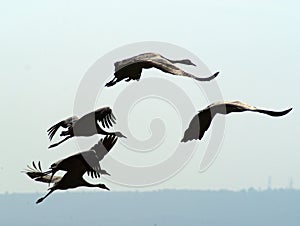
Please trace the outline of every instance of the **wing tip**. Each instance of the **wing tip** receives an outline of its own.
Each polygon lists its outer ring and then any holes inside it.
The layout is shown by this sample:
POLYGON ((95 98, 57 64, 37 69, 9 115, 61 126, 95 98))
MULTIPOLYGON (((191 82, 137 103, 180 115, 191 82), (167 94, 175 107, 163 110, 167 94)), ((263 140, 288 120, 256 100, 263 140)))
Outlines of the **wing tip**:
POLYGON ((184 136, 181 140, 180 142, 184 143, 195 140, 199 140, 199 138, 193 137, 188 137, 184 136))
POLYGON ((290 108, 286 110, 285 109, 282 113, 284 114, 282 115, 285 115, 292 111, 293 109, 294 108, 290 108))
POLYGON ((185 138, 182 138, 180 142, 185 143, 189 141, 190 141, 190 140, 184 137, 185 138))

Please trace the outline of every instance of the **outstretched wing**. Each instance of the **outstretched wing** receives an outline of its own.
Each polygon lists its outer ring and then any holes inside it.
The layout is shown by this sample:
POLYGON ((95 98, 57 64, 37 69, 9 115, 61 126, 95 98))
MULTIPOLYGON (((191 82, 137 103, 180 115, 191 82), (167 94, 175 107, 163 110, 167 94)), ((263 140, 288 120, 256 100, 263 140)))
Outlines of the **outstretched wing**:
POLYGON ((74 165, 78 165, 79 167, 76 168, 80 168, 80 163, 81 164, 84 164, 84 167, 81 167, 82 169, 82 175, 86 172, 88 173, 86 174, 90 176, 93 178, 100 178, 100 175, 103 174, 110 175, 104 170, 102 170, 100 165, 98 156, 95 150, 91 149, 90 150, 78 153, 78 154, 73 156, 69 157, 71 161, 72 161, 73 168, 74 165), (78 155, 80 155, 82 158, 83 159, 75 157, 78 155), (79 161, 77 164, 76 161, 79 161), (71 160, 71 158, 73 158, 73 160, 71 160))
POLYGON ((110 151, 115 144, 118 139, 118 137, 114 135, 107 135, 109 136, 105 136, 102 142, 104 146, 107 151, 110 151))
POLYGON ((215 78, 220 73, 218 72, 210 76, 205 78, 201 78, 193 75, 189 73, 184 71, 178 67, 174 64, 169 61, 165 58, 157 57, 155 57, 148 60, 148 62, 152 64, 152 66, 166 73, 169 73, 175 75, 189 77, 195 79, 199 81, 209 81, 215 78))
POLYGON ((58 170, 65 171, 76 171, 76 174, 82 175, 87 172, 87 173, 93 177, 98 178, 99 178, 102 171, 96 154, 94 150, 90 150, 86 151, 83 151, 73 155, 67 157, 56 162, 51 165, 51 170, 48 172, 55 174, 58 170))
POLYGON ((33 166, 27 165, 27 169, 25 171, 21 171, 27 174, 30 178, 35 179, 35 178, 47 175, 46 173, 42 172, 40 160, 38 163, 38 164, 37 166, 33 160, 32 165, 33 166))
POLYGON ((70 117, 65 120, 61 121, 58 123, 54 125, 47 130, 50 141, 51 141, 53 137, 57 131, 60 127, 67 128, 71 126, 73 126, 74 122, 75 122, 79 119, 78 118, 77 116, 72 116, 74 117, 70 117))
POLYGON ((219 72, 216 73, 206 78, 200 78, 184 71, 179 68, 173 63, 168 59, 159 54, 155 53, 145 53, 130 58, 119 61, 114 64, 115 68, 115 72, 117 72, 123 68, 128 66, 131 65, 139 63, 143 63, 145 64, 147 68, 152 67, 154 67, 166 73, 174 74, 175 75, 189 77, 195 79, 199 81, 209 81, 215 78, 219 73, 219 72))
POLYGON ((278 111, 268 110, 255 107, 239 101, 231 101, 233 102, 228 102, 220 103, 220 105, 223 104, 225 105, 228 113, 235 112, 247 111, 251 111, 260 113, 268 115, 274 117, 278 117, 283 116, 289 113, 292 109, 293 108, 286 109, 288 110, 278 111))
POLYGON ((184 136, 181 142, 186 142, 192 140, 197 139, 201 140, 205 133, 207 131, 211 124, 213 118, 215 114, 210 113, 210 109, 203 109, 203 110, 198 113, 198 114, 194 116, 184 134, 184 136))
POLYGON ((240 112, 249 111, 261 113, 266 114, 273 117, 277 117, 285 115, 290 112, 292 108, 282 111, 276 111, 261 109, 247 104, 239 101, 228 101, 224 102, 217 102, 212 104, 208 106, 204 109, 199 112, 191 121, 188 128, 185 132, 183 137, 182 142, 185 142, 190 140, 197 139, 201 140, 204 134, 208 129, 213 119, 216 114, 222 114, 226 115, 235 112, 240 112))
POLYGON ((98 156, 98 161, 101 161, 104 157, 112 148, 115 144, 118 138, 114 135, 108 135, 103 138, 105 139, 102 139, 95 145, 90 149, 95 151, 97 156, 98 156))
POLYGON ((51 177, 49 174, 52 172, 50 171, 45 171, 47 172, 42 171, 41 166, 40 160, 36 165, 34 161, 32 163, 32 166, 27 165, 27 169, 24 171, 23 172, 27 174, 30 178, 36 181, 42 182, 45 183, 54 183, 58 182, 61 178, 60 176, 55 176, 51 178, 51 177))
POLYGON ((94 111, 96 120, 101 122, 102 126, 105 128, 109 128, 113 126, 116 122, 116 119, 113 113, 111 108, 108 107, 104 107, 94 111))
POLYGON ((93 177, 98 178, 101 174, 110 175, 109 173, 102 169, 101 168, 99 161, 101 161, 104 157, 112 148, 115 144, 118 138, 114 135, 107 135, 105 138, 100 140, 97 144, 90 148, 91 149, 87 152, 89 156, 85 156, 84 158, 88 163, 90 167, 87 171, 87 174, 93 178, 93 177), (90 153, 94 153, 96 154, 95 156, 90 153), (87 159, 89 158, 90 160, 87 159))
POLYGON ((115 68, 115 72, 117 72, 123 68, 133 64, 144 62, 146 62, 150 59, 157 57, 162 57, 161 55, 154 53, 145 53, 141 54, 125 59, 114 63, 115 68))

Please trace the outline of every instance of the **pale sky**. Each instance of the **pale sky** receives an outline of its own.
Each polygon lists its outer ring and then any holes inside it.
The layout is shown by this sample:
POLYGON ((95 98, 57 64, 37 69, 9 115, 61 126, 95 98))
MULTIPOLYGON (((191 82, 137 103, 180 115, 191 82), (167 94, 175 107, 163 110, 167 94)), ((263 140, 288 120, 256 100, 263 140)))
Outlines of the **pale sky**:
MULTIPOLYGON (((165 2, 155 0, 151 1, 91 1, 87 2, 61 1, 9 1, 0 3, 0 61, 2 114, 0 173, 1 184, 0 192, 28 192, 45 191, 45 186, 37 183, 33 183, 24 175, 19 172, 33 160, 41 160, 45 169, 54 161, 78 151, 75 141, 71 139, 56 150, 47 150, 49 143, 46 132, 51 125, 73 114, 75 96, 82 78, 91 66, 104 55, 115 49, 135 42, 150 41, 165 42, 180 46, 193 53, 205 63, 211 71, 221 71, 217 81, 225 100, 241 100, 254 106, 282 110, 293 106, 293 111, 287 116, 275 119, 262 115, 251 113, 229 115, 226 119, 225 137, 219 154, 213 164, 207 171, 199 173, 199 165, 204 153, 203 149, 207 140, 198 141, 199 147, 188 164, 175 176, 161 184, 142 188, 125 187, 106 181, 110 188, 116 190, 199 189, 226 189, 263 188, 267 186, 268 177, 272 177, 272 188, 287 187, 292 177, 295 188, 300 188, 300 152, 297 137, 300 132, 299 108, 300 104, 298 91, 300 64, 299 2, 291 0, 287 1, 203 1, 193 0, 165 2)), ((124 155, 116 151, 113 155, 123 161, 132 163, 135 158, 130 155, 124 155)), ((177 131, 171 121, 166 123, 167 131, 173 130, 172 136, 180 137, 183 131, 177 131)), ((195 100, 199 110, 207 105, 200 92, 199 99, 195 100)), ((144 125, 135 126, 138 135, 146 131, 144 125)), ((99 107, 110 103, 107 97, 104 102, 98 101, 99 107)), ((154 155, 147 161, 159 161, 159 155, 154 155)), ((125 83, 118 87, 126 87, 125 83)), ((142 79, 152 74, 148 73, 142 79)), ((172 153, 172 149, 165 152, 172 153)), ((198 93, 193 94, 196 98, 198 93)))

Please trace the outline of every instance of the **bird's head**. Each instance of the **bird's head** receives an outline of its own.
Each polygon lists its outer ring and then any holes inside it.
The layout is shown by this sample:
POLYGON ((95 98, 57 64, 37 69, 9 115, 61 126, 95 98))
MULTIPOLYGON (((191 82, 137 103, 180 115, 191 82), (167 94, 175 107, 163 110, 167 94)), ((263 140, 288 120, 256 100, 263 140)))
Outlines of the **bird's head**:
POLYGON ((194 64, 191 60, 187 59, 182 59, 184 60, 181 60, 182 65, 183 64, 196 66, 196 64, 194 64))
POLYGON ((110 190, 105 184, 98 184, 97 187, 101 189, 110 190))
POLYGON ((115 132, 115 136, 122 138, 128 138, 120 132, 115 132))

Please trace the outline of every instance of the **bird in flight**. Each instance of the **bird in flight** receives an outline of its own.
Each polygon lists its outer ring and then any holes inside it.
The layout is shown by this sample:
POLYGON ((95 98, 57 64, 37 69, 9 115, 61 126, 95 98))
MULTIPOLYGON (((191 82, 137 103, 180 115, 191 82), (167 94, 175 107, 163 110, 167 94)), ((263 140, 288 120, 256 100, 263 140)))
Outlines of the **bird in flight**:
POLYGON ((274 111, 257 108, 253 106, 237 101, 230 102, 229 100, 225 102, 218 102, 211 104, 194 116, 185 132, 183 137, 182 142, 186 142, 192 140, 197 139, 201 140, 203 136, 210 126, 213 119, 216 114, 221 114, 225 115, 234 112, 243 112, 247 111, 256 112, 268 115, 273 117, 277 117, 285 115, 289 113, 292 109, 292 108, 282 111, 274 111))
POLYGON ((96 134, 109 135, 115 135, 118 137, 122 137, 127 138, 120 132, 108 132, 102 129, 98 123, 99 121, 104 128, 110 128, 115 122, 116 119, 110 107, 104 107, 89 113, 79 118, 76 116, 70 117, 57 123, 47 130, 50 142, 57 131, 60 127, 68 129, 61 132, 60 136, 66 137, 62 140, 49 146, 50 149, 58 145, 75 136, 85 136, 83 137, 91 136, 96 134))
POLYGON ((100 178, 100 175, 105 174, 110 175, 104 170, 102 170, 99 163, 104 157, 112 148, 115 144, 117 140, 117 137, 113 135, 109 135, 102 139, 96 144, 90 150, 73 155, 58 161, 52 164, 49 171, 42 171, 40 161, 38 164, 32 163, 32 166, 28 166, 28 168, 25 172, 28 176, 36 181, 47 183, 55 183, 49 190, 51 190, 42 198, 38 199, 36 203, 40 203, 54 191, 57 190, 65 190, 75 188, 80 186, 91 187, 98 187, 103 189, 110 190, 103 184, 91 184, 82 178, 85 173, 92 177, 100 178), (58 171, 66 171, 63 177, 53 175, 58 171))
POLYGON ((115 68, 114 78, 104 86, 110 87, 123 80, 126 79, 125 81, 127 82, 131 80, 139 80, 141 76, 142 70, 145 69, 155 68, 167 73, 175 75, 189 77, 195 79, 199 81, 209 81, 215 78, 220 72, 217 72, 211 76, 206 78, 200 78, 184 71, 177 67, 175 64, 182 64, 196 66, 192 61, 188 59, 178 60, 172 60, 165 57, 159 54, 155 53, 145 53, 120 61, 119 61, 114 64, 115 68))
POLYGON ((51 190, 43 197, 39 198, 36 202, 36 204, 40 203, 41 202, 53 192, 56 190, 64 190, 71 189, 79 187, 97 187, 102 189, 111 190, 104 184, 92 184, 83 179, 82 175, 83 176, 85 172, 80 168, 69 171, 62 176, 58 176, 52 177, 45 172, 43 172, 41 168, 36 168, 38 169, 28 169, 26 173, 29 177, 37 181, 50 184, 48 183, 55 184, 47 190, 51 190))
POLYGON ((100 174, 110 175, 104 170, 102 170, 99 163, 104 157, 112 148, 115 144, 117 140, 117 137, 113 135, 108 135, 103 139, 102 139, 95 145, 89 149, 90 150, 80 152, 63 159, 56 162, 51 165, 50 170, 53 177, 55 173, 60 170, 64 171, 68 171, 73 169, 74 165, 80 165, 86 169, 87 174, 92 176, 96 178, 100 177, 100 174))

